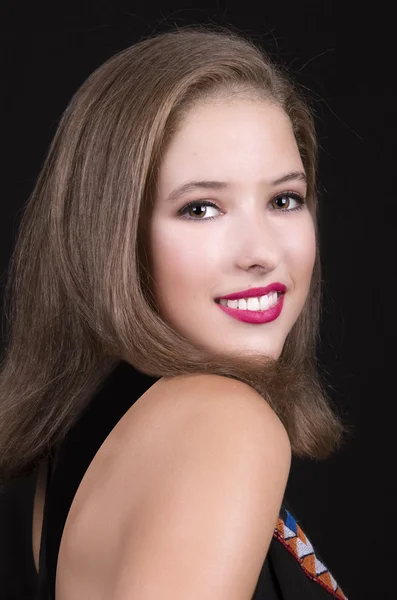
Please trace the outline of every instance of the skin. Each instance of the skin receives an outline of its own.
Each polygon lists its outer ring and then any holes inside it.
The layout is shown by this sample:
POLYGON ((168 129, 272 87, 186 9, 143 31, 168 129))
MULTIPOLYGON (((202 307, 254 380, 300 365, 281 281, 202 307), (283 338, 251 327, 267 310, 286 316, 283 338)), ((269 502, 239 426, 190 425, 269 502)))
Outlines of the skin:
MULTIPOLYGON (((288 191, 305 196, 306 184, 299 179, 275 185, 269 182, 287 173, 304 171, 290 122, 282 110, 266 102, 239 97, 232 100, 213 100, 195 107, 189 112, 168 147, 161 164, 155 201, 148 225, 147 245, 156 298, 161 315, 178 331, 205 348, 231 353, 235 349, 278 357, 288 334, 300 313, 308 294, 315 257, 315 231, 311 215, 305 204, 300 211, 282 213, 273 200, 276 195, 288 191), (283 282, 287 287, 283 310, 275 321, 259 325, 240 322, 225 314, 214 302, 214 298, 251 287, 264 286, 275 281, 283 282), (228 182, 228 188, 199 190, 186 193, 173 203, 166 202, 169 194, 182 184, 194 180, 214 180, 228 182), (204 206, 181 217, 177 212, 192 200, 212 200, 219 209, 204 206)), ((74 500, 65 529, 59 559, 57 596, 74 597, 73 585, 80 589, 87 581, 81 573, 96 573, 94 597, 113 585, 112 575, 116 567, 109 563, 108 555, 117 557, 119 510, 108 510, 108 503, 114 502, 114 482, 103 476, 103 463, 100 452, 91 464, 74 500), (106 540, 106 555, 102 567, 98 568, 98 536, 106 540), (98 514, 114 514, 115 521, 100 528, 96 521, 98 514), (72 562, 76 539, 81 539, 80 552, 87 562, 72 562), (93 499, 98 480, 107 482, 107 493, 93 499), (83 520, 78 521, 79 507, 88 506, 83 520), (95 531, 93 538, 86 531, 95 531)), ((146 421, 149 415, 160 415, 163 424, 169 423, 155 407, 164 404, 164 390, 158 395, 152 393, 141 406, 142 414, 139 421, 136 410, 130 413, 131 420, 124 430, 130 444, 136 444, 133 451, 124 453, 128 458, 126 473, 132 470, 131 456, 140 457, 142 439, 139 432, 146 432, 142 419, 146 421), (135 434, 130 435, 133 419, 135 434)), ((34 510, 33 542, 36 567, 38 559, 46 476, 44 470, 39 477, 34 510)), ((117 465, 123 441, 120 427, 106 441, 105 460, 112 456, 117 465)), ((144 482, 148 464, 141 465, 138 458, 134 468, 141 470, 135 479, 144 482)), ((130 503, 135 494, 133 489, 128 496, 130 503)), ((298 206, 292 198, 289 208, 298 206)), ((128 481, 128 474, 119 478, 128 481)))
POLYGON ((278 358, 288 334, 300 314, 308 294, 315 258, 315 231, 312 217, 306 203, 300 211, 290 211, 299 203, 287 196, 283 202, 274 198, 278 193, 295 192, 305 199, 306 183, 300 179, 274 185, 274 180, 290 172, 305 172, 289 118, 282 109, 263 100, 237 97, 203 102, 189 111, 165 152, 160 168, 156 194, 148 228, 148 252, 156 299, 160 313, 175 329, 204 348, 228 353, 242 350, 278 358), (241 322, 224 313, 215 302, 215 298, 253 287, 264 286, 277 281, 287 286, 282 313, 273 322, 254 324, 241 322), (185 193, 172 203, 167 198, 175 189, 187 182, 200 180, 222 181, 228 184, 224 189, 196 189, 185 193), (177 213, 191 200, 214 202, 218 208, 200 205, 195 209, 187 209, 182 219, 177 213), (284 207, 291 212, 280 212, 284 207))

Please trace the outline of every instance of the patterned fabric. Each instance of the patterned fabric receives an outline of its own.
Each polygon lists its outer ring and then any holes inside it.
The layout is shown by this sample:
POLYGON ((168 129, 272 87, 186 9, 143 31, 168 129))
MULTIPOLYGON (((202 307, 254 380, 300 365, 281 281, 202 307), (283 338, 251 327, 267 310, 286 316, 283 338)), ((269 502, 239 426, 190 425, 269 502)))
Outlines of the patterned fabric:
POLYGON ((294 557, 300 564, 303 570, 308 577, 326 589, 333 596, 342 600, 348 600, 336 581, 328 569, 320 559, 318 554, 314 549, 310 541, 303 531, 295 517, 285 508, 281 507, 276 527, 273 534, 294 557))

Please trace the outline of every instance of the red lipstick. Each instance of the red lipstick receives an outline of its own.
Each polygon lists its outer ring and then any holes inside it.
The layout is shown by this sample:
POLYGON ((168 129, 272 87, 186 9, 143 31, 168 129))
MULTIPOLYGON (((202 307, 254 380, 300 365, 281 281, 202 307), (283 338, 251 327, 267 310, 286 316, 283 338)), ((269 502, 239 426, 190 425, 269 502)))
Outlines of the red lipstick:
POLYGON ((238 320, 249 323, 261 324, 275 320, 280 314, 283 307, 284 295, 287 289, 285 285, 278 282, 275 282, 265 287, 253 288, 230 294, 217 299, 219 301, 220 299, 235 300, 235 299, 262 296, 275 291, 279 294, 277 303, 273 306, 266 310, 255 311, 251 310, 241 310, 225 306, 217 302, 220 309, 230 316, 238 320))
POLYGON ((287 289, 285 285, 278 282, 274 282, 265 287, 261 287, 251 288, 238 292, 232 293, 228 295, 224 295, 215 299, 216 300, 225 299, 229 300, 233 300, 243 298, 263 296, 273 291, 285 293, 287 289))

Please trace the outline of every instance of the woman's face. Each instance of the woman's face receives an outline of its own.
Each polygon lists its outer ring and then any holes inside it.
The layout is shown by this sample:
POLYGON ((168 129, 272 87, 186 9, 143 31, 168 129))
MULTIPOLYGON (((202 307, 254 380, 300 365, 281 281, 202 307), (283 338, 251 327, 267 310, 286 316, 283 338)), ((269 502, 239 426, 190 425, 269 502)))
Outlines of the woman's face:
MULTIPOLYGON (((304 169, 289 119, 281 109, 267 102, 240 98, 231 100, 215 100, 198 105, 190 110, 168 147, 161 164, 154 206, 148 225, 147 246, 155 296, 160 314, 174 329, 203 348, 227 353, 244 350, 250 353, 279 357, 288 334, 299 316, 308 294, 316 253, 314 223, 306 204, 300 204, 298 199, 306 196, 304 169), (242 321, 225 312, 214 299, 255 287, 264 287, 279 281, 286 286, 281 313, 268 322, 256 323, 242 321), (196 207, 183 209, 191 201, 197 202, 196 207)), ((243 303, 235 307, 240 311, 246 308, 243 303)))

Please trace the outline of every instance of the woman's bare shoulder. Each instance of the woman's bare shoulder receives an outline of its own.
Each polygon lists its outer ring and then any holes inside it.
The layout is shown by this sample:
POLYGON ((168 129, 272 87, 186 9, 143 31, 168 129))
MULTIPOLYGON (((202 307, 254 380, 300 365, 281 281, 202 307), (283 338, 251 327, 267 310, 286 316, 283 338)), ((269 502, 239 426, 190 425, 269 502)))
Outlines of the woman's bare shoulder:
MULTIPOLYGON (((220 490, 214 506, 224 502, 242 486, 251 490, 241 510, 251 510, 257 501, 258 510, 263 500, 264 487, 262 483, 257 490, 253 484, 261 469, 270 491, 269 504, 270 512, 265 511, 268 537, 271 533, 284 490, 289 469, 290 449, 288 437, 279 419, 264 399, 248 385, 230 378, 209 374, 189 374, 170 378, 161 378, 139 399, 117 425, 100 449, 87 471, 69 515, 65 534, 60 548, 58 587, 78 595, 80 580, 97 594, 113 585, 122 546, 126 547, 125 535, 129 530, 138 545, 131 550, 133 556, 156 532, 138 534, 140 523, 153 521, 162 515, 164 519, 175 519, 176 531, 178 515, 174 514, 168 500, 164 506, 164 498, 174 499, 175 507, 186 500, 187 506, 205 498, 214 481, 202 477, 202 471, 217 473, 226 483, 220 490), (192 494, 178 496, 195 473, 201 485, 189 487, 192 494), (95 570, 97 575, 88 586, 85 574, 95 570)), ((186 512, 183 518, 188 519, 193 516, 186 512)))
POLYGON ((291 452, 288 436, 279 419, 264 399, 246 384, 226 377, 198 374, 165 380, 157 389, 160 401, 155 407, 147 424, 149 441, 137 471, 130 472, 127 448, 123 461, 125 465, 124 481, 135 490, 135 503, 123 512, 123 533, 115 592, 117 600, 132 597, 150 597, 161 593, 163 598, 174 598, 178 593, 190 598, 211 597, 211 590, 218 589, 218 599, 247 597, 257 578, 271 540, 289 473, 291 452))
POLYGON ((291 452, 289 437, 280 419, 264 398, 247 384, 229 377, 212 374, 199 373, 167 378, 164 377, 151 387, 146 398, 142 397, 136 411, 130 413, 130 418, 126 420, 121 453, 118 457, 120 461, 125 460, 128 464, 139 446, 138 456, 147 456, 152 451, 164 451, 167 443, 173 443, 176 435, 182 434, 188 426, 193 427, 199 423, 202 416, 205 422, 208 418, 220 423, 225 419, 229 422, 234 422, 237 427, 241 422, 252 428, 257 427, 260 432, 266 431, 268 436, 271 431, 286 448, 287 453, 291 452))
POLYGON ((153 396, 157 401, 152 404, 161 412, 165 413, 173 405, 176 412, 182 415, 186 411, 198 409, 214 411, 223 407, 232 414, 235 410, 237 414, 241 411, 248 416, 249 414, 260 415, 265 419, 268 425, 276 428, 288 438, 287 433, 282 422, 266 400, 255 390, 247 384, 239 380, 229 377, 214 374, 198 373, 168 378, 164 377, 158 382, 160 386, 152 388, 153 396))

